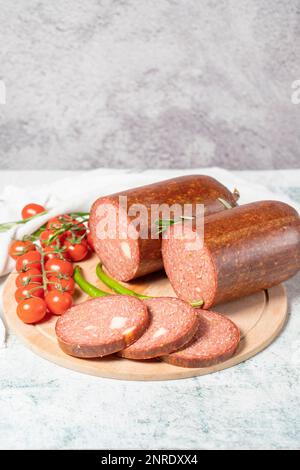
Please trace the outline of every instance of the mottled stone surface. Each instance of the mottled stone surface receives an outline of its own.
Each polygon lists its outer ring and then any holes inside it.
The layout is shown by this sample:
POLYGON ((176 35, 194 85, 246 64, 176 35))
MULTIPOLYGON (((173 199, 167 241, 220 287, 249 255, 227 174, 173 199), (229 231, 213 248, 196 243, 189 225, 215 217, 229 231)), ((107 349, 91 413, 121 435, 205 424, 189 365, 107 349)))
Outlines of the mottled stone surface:
MULTIPOLYGON (((260 354, 237 366, 213 375, 179 381, 159 382, 134 382, 116 381, 86 376, 61 368, 42 359, 24 347, 16 337, 10 334, 7 349, 0 349, 0 448, 51 449, 102 448, 165 449, 249 449, 299 449, 300 441, 300 276, 298 275, 287 283, 289 302, 289 320, 283 332, 273 344, 260 354)), ((300 170, 287 172, 246 172, 241 175, 249 182, 266 184, 271 190, 281 189, 300 205, 300 170)), ((43 177, 35 173, 26 179, 26 184, 50 181, 64 176, 64 174, 46 172, 43 177)), ((0 186, 25 180, 23 175, 10 173, 8 178, 2 173, 0 177, 0 186)))
POLYGON ((278 0, 161 0, 156 2, 145 0, 90 0, 14 1, 0 0, 0 79, 4 80, 7 88, 7 105, 0 105, 0 168, 52 169, 91 168, 100 166, 153 168, 196 167, 218 164, 229 168, 274 168, 299 166, 300 131, 300 106, 291 103, 291 84, 300 77, 300 0, 278 0))

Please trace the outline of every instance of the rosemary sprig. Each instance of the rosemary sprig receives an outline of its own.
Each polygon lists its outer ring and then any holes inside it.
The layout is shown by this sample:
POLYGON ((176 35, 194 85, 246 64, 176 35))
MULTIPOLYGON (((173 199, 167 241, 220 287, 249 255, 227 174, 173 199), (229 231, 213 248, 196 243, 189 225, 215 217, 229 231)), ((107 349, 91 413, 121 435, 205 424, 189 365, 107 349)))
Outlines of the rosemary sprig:
POLYGON ((18 225, 24 224, 34 219, 46 214, 49 211, 44 211, 44 212, 37 214, 29 218, 16 221, 14 221, 3 223, 0 224, 0 233, 5 232, 9 230, 15 226, 18 225))
POLYGON ((226 209, 232 209, 232 207, 230 203, 224 199, 222 198, 218 198, 219 201, 224 205, 226 209))
POLYGON ((160 219, 154 222, 157 226, 157 233, 161 234, 162 233, 168 229, 171 226, 175 224, 181 223, 184 220, 193 220, 194 218, 194 216, 181 216, 177 219, 160 219))
POLYGON ((89 218, 90 213, 88 212, 71 212, 73 213, 69 213, 68 215, 73 218, 76 219, 80 218, 88 220, 89 218))
MULTIPOLYGON (((50 211, 45 211, 43 212, 35 215, 29 218, 16 221, 12 221, 8 222, 0 223, 0 233, 5 232, 9 230, 15 226, 24 224, 34 219, 42 216, 48 213, 50 211)), ((78 220, 78 222, 82 222, 83 223, 88 221, 89 219, 89 213, 87 212, 75 212, 68 214, 68 215, 74 219, 78 220)), ((38 231, 33 234, 28 236, 29 237, 34 237, 33 240, 37 239, 40 233, 37 235, 35 235, 38 231)), ((39 229, 40 230, 41 230, 45 228, 44 226, 39 229)))

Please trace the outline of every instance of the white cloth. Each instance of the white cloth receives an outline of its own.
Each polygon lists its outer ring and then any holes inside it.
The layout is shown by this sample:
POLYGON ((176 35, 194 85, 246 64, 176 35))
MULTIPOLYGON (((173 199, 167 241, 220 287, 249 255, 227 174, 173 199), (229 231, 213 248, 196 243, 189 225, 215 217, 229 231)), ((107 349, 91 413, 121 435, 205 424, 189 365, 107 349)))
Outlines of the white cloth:
MULTIPOLYGON (((243 179, 225 170, 218 168, 210 168, 206 169, 180 170, 149 170, 141 172, 133 172, 129 170, 122 170, 100 169, 83 173, 79 172, 77 176, 56 181, 51 184, 32 187, 21 186, 23 187, 6 186, 0 196, 0 222, 6 222, 20 219, 20 214, 23 206, 31 202, 42 204, 48 209, 48 213, 23 225, 18 225, 6 232, 0 233, 0 277, 14 270, 14 261, 8 257, 8 249, 12 239, 21 239, 25 235, 30 234, 52 217, 63 213, 75 211, 88 211, 92 202, 100 196, 169 178, 186 174, 206 174, 216 178, 231 190, 237 188, 241 193, 240 204, 258 200, 268 199, 281 200, 293 205, 292 201, 282 193, 274 193, 262 186, 249 183, 243 179)), ((0 320, 0 344, 4 342, 5 330, 0 320)))

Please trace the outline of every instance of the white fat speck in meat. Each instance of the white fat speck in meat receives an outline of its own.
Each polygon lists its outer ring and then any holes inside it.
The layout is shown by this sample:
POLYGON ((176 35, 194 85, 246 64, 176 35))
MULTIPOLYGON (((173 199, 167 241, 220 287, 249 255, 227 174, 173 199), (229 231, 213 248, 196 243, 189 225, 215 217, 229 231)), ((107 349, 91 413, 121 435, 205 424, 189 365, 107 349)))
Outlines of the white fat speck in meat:
POLYGON ((159 337, 167 333, 168 330, 166 328, 163 327, 159 328, 155 333, 154 331, 153 338, 155 338, 159 337))
POLYGON ((126 325, 127 321, 127 318, 125 317, 115 316, 117 317, 113 317, 110 324, 110 329, 118 329, 122 328, 126 325))
POLYGON ((126 242, 121 242, 121 249, 125 256, 126 257, 129 259, 131 259, 131 250, 129 244, 126 242))
POLYGON ((89 325, 83 328, 85 329, 83 330, 87 331, 91 331, 95 329, 95 327, 91 325, 89 325))

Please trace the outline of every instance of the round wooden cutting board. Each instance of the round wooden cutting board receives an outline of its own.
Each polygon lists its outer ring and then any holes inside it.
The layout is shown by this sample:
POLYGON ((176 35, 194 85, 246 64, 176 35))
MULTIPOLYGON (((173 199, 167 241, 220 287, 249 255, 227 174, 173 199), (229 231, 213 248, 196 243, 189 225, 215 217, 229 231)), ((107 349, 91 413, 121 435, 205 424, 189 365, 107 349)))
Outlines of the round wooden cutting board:
MULTIPOLYGON (((56 320, 54 316, 35 326, 26 325, 20 321, 16 314, 16 303, 14 299, 15 285, 15 274, 11 274, 8 278, 4 287, 3 296, 3 302, 5 319, 8 326, 31 350, 46 359, 67 368, 83 373, 103 377, 127 380, 164 380, 179 379, 209 374, 235 365, 246 360, 266 348, 278 335, 284 326, 287 315, 287 300, 284 287, 280 285, 266 291, 216 307, 215 311, 225 314, 237 324, 241 331, 242 340, 237 352, 230 360, 208 368, 182 368, 167 364, 158 360, 148 361, 132 361, 111 356, 107 358, 87 360, 71 357, 62 352, 57 343, 54 329, 56 320)), ((130 284, 131 288, 142 293, 157 296, 174 296, 174 292, 164 274, 160 273, 151 275, 130 284)), ((108 291, 97 278, 95 272, 97 261, 95 256, 81 264, 85 277, 91 282, 108 291)), ((79 303, 87 299, 86 295, 78 291, 75 297, 75 302, 79 303)))

